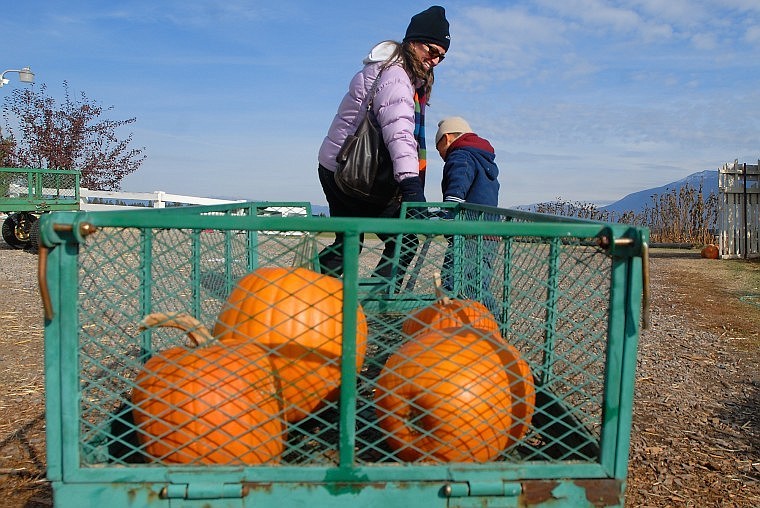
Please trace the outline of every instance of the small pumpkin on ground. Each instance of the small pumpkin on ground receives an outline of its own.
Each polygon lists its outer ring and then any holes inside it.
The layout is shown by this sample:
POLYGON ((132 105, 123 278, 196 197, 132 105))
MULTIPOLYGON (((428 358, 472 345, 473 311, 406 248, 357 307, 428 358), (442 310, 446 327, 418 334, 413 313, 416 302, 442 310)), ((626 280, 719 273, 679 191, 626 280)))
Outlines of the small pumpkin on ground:
MULTIPOLYGON (((304 418, 329 401, 335 401, 339 395, 343 325, 343 284, 341 280, 303 268, 263 267, 248 274, 239 281, 227 299, 214 327, 214 335, 224 344, 254 343, 262 347, 270 356, 284 402, 287 421, 293 422, 304 418)), ((361 371, 367 346, 367 319, 360 305, 356 312, 356 372, 361 371)))
POLYGON ((512 437, 512 399, 510 389, 510 378, 507 367, 513 360, 498 337, 459 328, 448 328, 419 335, 403 345, 389 357, 378 378, 375 396, 376 412, 379 425, 387 434, 386 441, 399 459, 406 461, 487 462, 492 460, 507 447, 512 437))
POLYGON ((701 251, 701 257, 708 259, 718 259, 720 254, 718 246, 711 244, 707 244, 701 251))
POLYGON ((146 362, 136 378, 132 393, 133 415, 140 443, 144 446, 144 451, 158 462, 180 464, 192 463, 213 464, 257 464, 278 462, 284 447, 285 433, 281 417, 281 404, 277 397, 275 381, 267 358, 256 345, 223 345, 216 343, 203 325, 187 314, 154 313, 145 317, 141 323, 144 328, 163 326, 179 328, 186 332, 195 348, 174 347, 152 357, 146 362))
POLYGON ((437 302, 417 310, 410 315, 402 324, 402 332, 411 337, 418 333, 427 333, 428 331, 452 328, 478 329, 490 332, 498 331, 498 324, 490 310, 480 302, 468 299, 453 299, 447 296, 442 287, 440 273, 435 273, 435 280, 437 302))

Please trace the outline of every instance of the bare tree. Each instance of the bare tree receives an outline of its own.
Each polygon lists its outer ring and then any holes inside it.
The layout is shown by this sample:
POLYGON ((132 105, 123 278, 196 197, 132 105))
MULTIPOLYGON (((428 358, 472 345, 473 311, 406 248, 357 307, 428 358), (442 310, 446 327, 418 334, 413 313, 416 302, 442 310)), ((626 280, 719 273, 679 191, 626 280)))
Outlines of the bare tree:
POLYGON ((117 135, 116 129, 134 123, 137 119, 117 120, 102 119, 102 115, 114 107, 105 108, 88 99, 84 93, 76 101, 70 97, 68 84, 64 82, 65 98, 59 107, 53 98, 46 95, 46 85, 42 84, 37 92, 32 88, 14 90, 5 100, 3 107, 3 119, 8 137, 3 139, 3 145, 0 149, 6 165, 18 167, 77 169, 81 171, 81 186, 95 190, 119 190, 123 178, 137 170, 145 159, 144 148, 131 148, 132 134, 121 140, 117 135))

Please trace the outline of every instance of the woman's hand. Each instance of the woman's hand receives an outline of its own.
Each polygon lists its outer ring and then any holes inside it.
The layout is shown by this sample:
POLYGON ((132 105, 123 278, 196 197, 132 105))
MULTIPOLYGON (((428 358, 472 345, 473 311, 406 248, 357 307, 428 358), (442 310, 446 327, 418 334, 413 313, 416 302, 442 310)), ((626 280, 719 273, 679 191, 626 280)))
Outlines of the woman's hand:
POLYGON ((399 187, 401 191, 403 202, 426 202, 423 186, 419 176, 407 178, 399 182, 399 187))

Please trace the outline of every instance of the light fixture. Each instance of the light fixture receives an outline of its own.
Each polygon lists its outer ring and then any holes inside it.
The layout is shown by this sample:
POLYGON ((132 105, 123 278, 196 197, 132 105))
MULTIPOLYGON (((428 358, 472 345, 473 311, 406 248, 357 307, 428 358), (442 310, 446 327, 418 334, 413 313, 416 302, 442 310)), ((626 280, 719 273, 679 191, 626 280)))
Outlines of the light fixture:
POLYGON ((0 87, 1 87, 9 83, 8 79, 4 77, 6 73, 15 72, 19 74, 19 78, 21 82, 26 83, 34 83, 34 74, 28 66, 19 70, 11 69, 6 70, 0 73, 0 87))

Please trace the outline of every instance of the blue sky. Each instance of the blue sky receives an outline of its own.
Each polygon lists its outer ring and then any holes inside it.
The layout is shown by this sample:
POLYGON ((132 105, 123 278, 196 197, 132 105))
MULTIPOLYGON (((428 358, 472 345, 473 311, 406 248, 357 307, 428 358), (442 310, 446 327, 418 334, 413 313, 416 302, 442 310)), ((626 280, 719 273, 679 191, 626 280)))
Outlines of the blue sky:
MULTIPOLYGON (((446 59, 436 70, 436 82, 427 116, 427 145, 431 147, 438 120, 448 115, 466 116, 474 130, 494 145, 501 171, 500 206, 511 206, 558 199, 605 204, 639 190, 655 187, 734 160, 753 163, 760 157, 760 0, 588 0, 476 1, 443 1, 451 27, 452 44, 446 59)), ((112 109, 106 116, 113 119, 137 118, 120 135, 134 134, 134 147, 144 147, 147 159, 138 171, 123 180, 123 190, 260 200, 325 202, 317 177, 317 151, 349 81, 374 43, 387 39, 402 40, 409 18, 432 3, 413 1, 192 1, 56 2, 31 0, 6 3, 0 23, 3 45, 0 70, 30 66, 49 95, 61 100, 65 80, 73 94, 84 92, 88 98, 112 109)), ((440 201, 441 159, 430 149, 427 198, 440 201)), ((0 100, 20 83, 17 74, 8 74, 11 83, 0 89, 0 100)))

